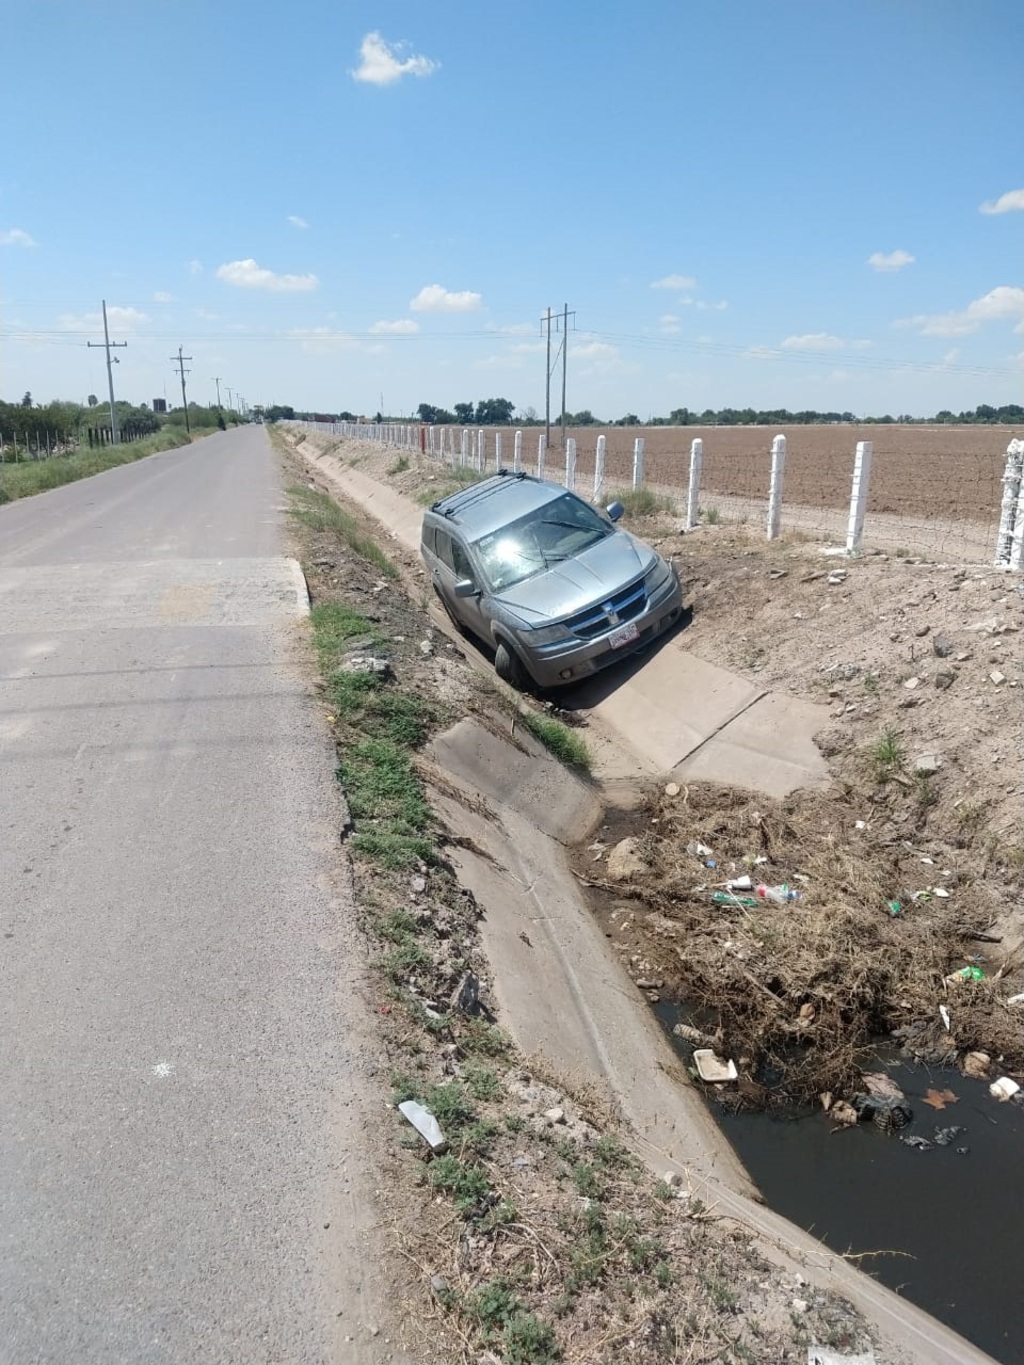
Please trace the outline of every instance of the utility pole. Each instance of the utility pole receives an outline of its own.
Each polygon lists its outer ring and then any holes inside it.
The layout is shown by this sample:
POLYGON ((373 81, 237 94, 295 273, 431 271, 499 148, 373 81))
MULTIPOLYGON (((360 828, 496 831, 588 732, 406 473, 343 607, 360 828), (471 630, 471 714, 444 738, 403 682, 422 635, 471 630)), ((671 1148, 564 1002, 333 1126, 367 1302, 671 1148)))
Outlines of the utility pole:
POLYGON ((221 378, 216 376, 214 381, 216 385, 217 391, 217 404, 219 410, 221 407, 220 386, 221 378))
POLYGON ((549 306, 543 319, 542 324, 546 323, 546 379, 545 402, 545 449, 550 445, 550 387, 551 365, 551 330, 552 314, 549 306))
POLYGON ((567 342, 569 317, 575 318, 575 311, 570 312, 566 303, 560 318, 554 315, 549 307, 540 322, 546 327, 547 346, 545 405, 545 446, 550 446, 550 395, 552 370, 551 351, 551 329, 553 320, 560 326, 562 333, 561 347, 562 361, 562 388, 561 417, 560 421, 562 448, 565 448, 567 366, 567 342))
MULTIPOLYGON (((106 304, 103 299, 102 306, 104 329, 104 339, 103 347, 106 353, 106 363, 108 374, 108 382, 112 444, 119 444, 120 438, 116 413, 112 375, 112 363, 120 363, 116 356, 111 359, 110 351, 119 347, 123 348, 127 346, 127 342, 111 343, 109 339, 106 304)), ((88 342, 86 346, 99 348, 101 344, 88 342)))
POLYGON ((186 428, 187 434, 191 435, 186 392, 185 375, 191 371, 184 368, 184 361, 194 359, 190 356, 185 358, 182 353, 183 348, 179 344, 179 350, 176 357, 172 355, 171 362, 177 364, 180 377, 186 428))
POLYGON ((232 391, 231 386, 225 385, 226 391, 228 395, 229 409, 233 409, 232 391))

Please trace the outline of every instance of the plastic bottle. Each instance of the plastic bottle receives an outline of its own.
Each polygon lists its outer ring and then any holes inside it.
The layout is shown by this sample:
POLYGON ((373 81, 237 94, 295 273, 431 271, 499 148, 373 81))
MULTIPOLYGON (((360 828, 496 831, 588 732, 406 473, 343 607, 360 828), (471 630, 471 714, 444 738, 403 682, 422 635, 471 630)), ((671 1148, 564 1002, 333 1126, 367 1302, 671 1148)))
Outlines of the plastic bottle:
POLYGON ((755 888, 756 894, 763 899, 768 899, 781 904, 798 900, 801 894, 785 883, 775 886, 759 885, 755 888))

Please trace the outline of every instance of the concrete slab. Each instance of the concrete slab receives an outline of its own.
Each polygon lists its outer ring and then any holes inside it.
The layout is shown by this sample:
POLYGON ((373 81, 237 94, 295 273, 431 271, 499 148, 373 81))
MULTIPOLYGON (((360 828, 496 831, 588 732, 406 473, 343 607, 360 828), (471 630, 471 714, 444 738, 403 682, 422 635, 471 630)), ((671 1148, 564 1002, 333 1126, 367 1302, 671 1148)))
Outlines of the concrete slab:
POLYGON ((827 764, 811 738, 828 722, 828 708, 775 693, 764 694, 675 766, 672 774, 680 781, 706 780, 755 790, 779 798, 798 788, 826 787, 831 780, 827 764))

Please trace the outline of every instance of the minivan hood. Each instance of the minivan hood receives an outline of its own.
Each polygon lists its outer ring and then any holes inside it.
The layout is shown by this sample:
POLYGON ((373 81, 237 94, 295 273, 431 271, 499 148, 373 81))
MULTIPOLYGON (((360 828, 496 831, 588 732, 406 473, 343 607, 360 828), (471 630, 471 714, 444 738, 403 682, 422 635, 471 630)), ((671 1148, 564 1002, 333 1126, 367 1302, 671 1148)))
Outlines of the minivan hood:
POLYGON ((530 624, 559 620, 602 601, 642 575, 656 563, 658 557, 650 548, 636 541, 625 531, 616 531, 582 553, 496 595, 494 599, 518 614, 530 624))

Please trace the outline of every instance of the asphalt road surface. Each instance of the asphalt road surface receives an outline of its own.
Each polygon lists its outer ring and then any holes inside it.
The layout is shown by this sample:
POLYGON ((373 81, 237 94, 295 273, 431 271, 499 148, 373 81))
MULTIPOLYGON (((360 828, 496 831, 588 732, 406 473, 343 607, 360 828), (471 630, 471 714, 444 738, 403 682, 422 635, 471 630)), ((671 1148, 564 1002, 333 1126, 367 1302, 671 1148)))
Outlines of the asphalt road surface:
POLYGON ((0 1360, 5 1365, 363 1360, 352 1295, 353 1201, 344 1162, 355 1063, 343 1013, 345 898, 334 874, 338 842, 332 754, 302 671, 305 599, 298 567, 282 554, 285 497, 264 429, 252 426, 0 509, 0 1360))

